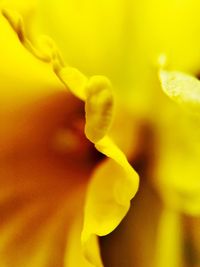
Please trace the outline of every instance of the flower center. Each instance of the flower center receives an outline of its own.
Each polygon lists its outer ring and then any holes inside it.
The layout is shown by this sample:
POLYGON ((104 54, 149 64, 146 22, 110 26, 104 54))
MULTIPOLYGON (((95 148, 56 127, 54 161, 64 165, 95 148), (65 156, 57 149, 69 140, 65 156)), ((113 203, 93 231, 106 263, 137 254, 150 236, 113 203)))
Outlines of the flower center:
POLYGON ((95 149, 94 145, 87 139, 84 132, 85 120, 85 116, 84 103, 72 95, 68 95, 68 99, 66 103, 67 106, 63 109, 62 119, 60 116, 60 122, 58 126, 53 134, 52 139, 52 148, 56 154, 68 158, 68 160, 77 161, 81 164, 86 164, 88 167, 95 164, 102 160, 105 156, 101 153, 95 149))

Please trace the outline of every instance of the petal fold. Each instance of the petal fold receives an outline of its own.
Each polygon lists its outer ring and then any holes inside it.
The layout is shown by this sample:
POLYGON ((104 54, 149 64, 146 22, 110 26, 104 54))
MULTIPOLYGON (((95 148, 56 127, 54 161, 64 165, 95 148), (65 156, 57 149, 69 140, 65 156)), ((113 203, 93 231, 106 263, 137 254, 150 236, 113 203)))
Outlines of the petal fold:
POLYGON ((111 125, 113 114, 114 101, 112 93, 112 87, 110 81, 106 78, 102 76, 93 76, 89 81, 87 85, 86 90, 87 96, 85 106, 86 118, 85 133, 87 137, 91 142, 96 143, 106 135, 111 125))

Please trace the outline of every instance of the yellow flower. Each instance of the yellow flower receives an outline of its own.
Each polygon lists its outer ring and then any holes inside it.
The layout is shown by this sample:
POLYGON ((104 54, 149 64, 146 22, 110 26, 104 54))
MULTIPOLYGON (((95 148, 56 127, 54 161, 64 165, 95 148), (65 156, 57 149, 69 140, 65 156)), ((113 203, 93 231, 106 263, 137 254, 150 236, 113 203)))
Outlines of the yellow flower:
MULTIPOLYGON (((126 153, 141 177, 141 186, 131 211, 122 225, 110 236, 100 240, 104 243, 101 247, 105 266, 175 267, 199 265, 199 231, 200 201, 199 160, 200 156, 199 137, 199 85, 200 51, 199 22, 200 0, 183 0, 99 1, 82 0, 70 1, 60 0, 38 1, 38 5, 35 9, 35 21, 31 25, 27 14, 34 14, 17 5, 15 0, 9 0, 10 4, 20 10, 26 22, 28 38, 22 41, 23 45, 37 57, 50 62, 57 77, 72 93, 85 102, 86 120, 85 132, 87 137, 99 151, 115 161, 109 160, 96 167, 88 188, 85 207, 84 228, 82 234, 82 242, 86 257, 97 266, 101 266, 95 235, 105 235, 114 229, 128 209, 128 202, 135 192, 137 185, 131 186, 129 192, 129 176, 132 171, 125 158, 109 139, 107 134, 115 140, 126 153), (88 79, 76 69, 64 66, 58 51, 52 41, 44 39, 39 42, 35 39, 36 33, 45 33, 52 36, 63 52, 65 61, 79 69, 89 76, 99 73, 108 77, 114 85, 117 101, 123 102, 127 107, 129 115, 116 106, 116 115, 120 115, 121 123, 128 125, 121 135, 115 132, 122 129, 118 119, 111 124, 113 109, 112 95, 109 81, 101 76, 95 76, 88 79), (123 177, 125 177, 125 184, 118 183, 119 165, 123 166, 123 177), (115 188, 113 194, 117 193, 114 206, 110 188, 115 188), (115 210, 116 203, 124 203, 122 211, 119 204, 115 210)), ((77 220, 69 232, 66 266, 83 266, 88 263, 77 262, 80 245, 79 244, 81 221, 77 220)), ((57 137, 57 146, 63 149, 64 141, 62 134, 57 137)), ((68 134, 69 144, 76 143, 74 134, 68 134)), ((87 144, 84 149, 84 155, 90 151, 87 144)), ((79 164, 83 161, 81 157, 79 164)))
POLYGON ((102 76, 94 76, 89 79, 77 70, 65 65, 54 43, 48 38, 40 40, 40 46, 35 46, 26 35, 22 19, 16 12, 8 9, 2 9, 0 17, 0 29, 2 41, 0 45, 1 57, 0 77, 1 81, 1 144, 0 179, 1 183, 0 204, 1 227, 0 232, 0 265, 5 267, 12 266, 89 266, 102 266, 97 239, 97 235, 101 236, 109 233, 118 225, 129 209, 131 199, 136 193, 138 186, 138 176, 128 162, 124 154, 114 143, 109 135, 114 109, 113 97, 111 85, 108 79, 102 76), (103 155, 107 157, 99 162, 103 155), (84 127, 87 138, 84 135, 84 127))
POLYGON ((188 261, 193 261, 193 256, 185 259, 189 249, 184 250, 186 236, 183 221, 183 215, 192 218, 199 217, 199 171, 198 167, 199 157, 199 116, 183 109, 171 101, 163 94, 162 89, 178 101, 190 108, 198 110, 198 88, 195 81, 184 76, 198 74, 200 65, 200 58, 199 17, 200 5, 198 0, 185 1, 171 0, 113 1, 76 1, 40 1, 39 20, 40 27, 54 37, 61 47, 65 48, 65 57, 76 66, 90 74, 97 71, 106 75, 116 84, 116 91, 132 113, 132 121, 135 125, 136 134, 135 145, 132 150, 133 166, 137 167, 142 179, 148 179, 147 183, 143 181, 139 193, 141 197, 136 198, 132 212, 124 226, 120 236, 112 235, 124 240, 124 243, 117 245, 116 238, 114 244, 107 237, 109 248, 113 246, 113 253, 104 252, 109 263, 114 266, 156 266, 160 267, 171 266, 182 266, 188 261), (122 261, 116 255, 115 246, 123 252, 122 261), (152 218, 148 211, 149 205, 151 210, 155 208, 152 218), (160 65, 166 65, 163 69, 158 76, 160 65), (147 227, 145 214, 150 222, 147 227), (125 231, 129 232, 128 236, 123 237, 125 231), (189 84, 184 82, 188 80, 192 80, 189 84), (141 248, 137 245, 141 241, 141 248), (125 258, 129 259, 124 263, 125 258), (175 82, 170 85, 171 81, 175 82))

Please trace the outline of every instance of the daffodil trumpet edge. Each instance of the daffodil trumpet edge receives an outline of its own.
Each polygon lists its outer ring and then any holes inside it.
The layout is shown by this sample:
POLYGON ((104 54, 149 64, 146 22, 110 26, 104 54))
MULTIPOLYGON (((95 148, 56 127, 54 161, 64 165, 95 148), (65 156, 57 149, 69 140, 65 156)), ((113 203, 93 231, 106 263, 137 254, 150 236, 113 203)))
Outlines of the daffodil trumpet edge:
POLYGON ((60 80, 76 97, 85 102, 85 115, 86 119, 85 128, 85 135, 94 145, 94 147, 109 158, 100 164, 95 170, 89 184, 86 199, 84 215, 84 220, 82 234, 82 244, 84 253, 86 257, 94 266, 99 267, 103 266, 100 255, 97 240, 97 236, 101 236, 106 235, 113 231, 125 216, 130 206, 130 201, 137 192, 139 184, 139 177, 127 160, 125 155, 114 143, 108 134, 112 121, 114 110, 114 100, 111 82, 106 77, 100 76, 94 76, 88 79, 87 77, 76 69, 65 65, 60 53, 53 41, 49 37, 44 37, 38 40, 39 46, 32 43, 26 35, 22 18, 16 11, 3 8, 1 12, 15 32, 23 46, 37 58, 51 65, 54 72, 60 80))

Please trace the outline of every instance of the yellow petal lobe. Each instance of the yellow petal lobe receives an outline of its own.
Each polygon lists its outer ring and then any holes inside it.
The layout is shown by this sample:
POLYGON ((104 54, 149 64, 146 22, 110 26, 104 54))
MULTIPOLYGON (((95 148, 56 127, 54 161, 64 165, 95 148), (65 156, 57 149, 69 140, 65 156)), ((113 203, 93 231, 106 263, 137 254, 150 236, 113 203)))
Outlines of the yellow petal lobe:
POLYGON ((104 137, 107 133, 109 129, 111 124, 114 105, 114 103, 111 84, 108 79, 102 76, 93 76, 89 81, 86 88, 86 92, 87 96, 85 106, 86 118, 85 133, 87 137, 91 142, 95 143, 104 137))
POLYGON ((97 235, 101 236, 106 235, 115 229, 119 224, 126 214, 130 206, 130 201, 134 196, 137 191, 139 183, 139 179, 137 174, 128 162, 124 154, 111 140, 108 136, 106 136, 94 145, 102 153, 106 155, 109 159, 101 164, 96 170, 93 175, 89 185, 85 207, 85 217, 82 235, 82 240, 84 252, 87 258, 93 263, 95 267, 100 267, 99 260, 94 254, 94 251, 91 249, 94 238, 97 235))
POLYGON ((88 80, 85 75, 84 75, 78 70, 74 68, 70 67, 63 67, 65 68, 61 68, 58 73, 58 76, 60 79, 71 92, 80 99, 83 100, 87 99, 86 98, 86 94, 85 90, 86 86, 88 80))

